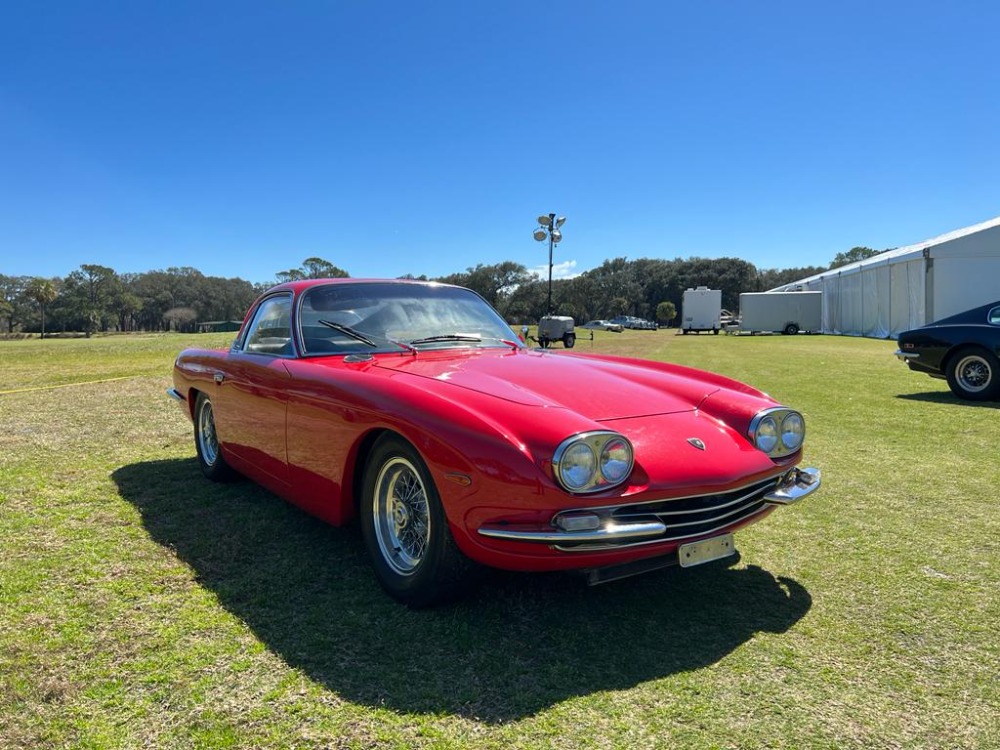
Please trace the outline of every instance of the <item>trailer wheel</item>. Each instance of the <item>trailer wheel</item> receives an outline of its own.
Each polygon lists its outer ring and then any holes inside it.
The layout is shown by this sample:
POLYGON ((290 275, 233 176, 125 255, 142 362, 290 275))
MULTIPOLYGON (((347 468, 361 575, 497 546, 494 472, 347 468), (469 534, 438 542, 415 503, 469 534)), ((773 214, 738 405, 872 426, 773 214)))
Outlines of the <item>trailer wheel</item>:
POLYGON ((784 335, 794 335, 798 334, 800 329, 796 323, 788 323, 783 330, 784 335))

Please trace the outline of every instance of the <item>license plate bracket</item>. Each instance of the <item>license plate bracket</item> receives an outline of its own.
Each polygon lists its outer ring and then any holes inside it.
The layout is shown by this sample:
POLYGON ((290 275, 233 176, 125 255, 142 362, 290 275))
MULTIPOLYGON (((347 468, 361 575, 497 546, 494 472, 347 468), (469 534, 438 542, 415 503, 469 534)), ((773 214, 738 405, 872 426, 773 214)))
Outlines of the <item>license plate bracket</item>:
POLYGON ((678 559, 681 567, 691 567, 728 557, 736 553, 733 534, 726 534, 681 545, 678 549, 678 559))

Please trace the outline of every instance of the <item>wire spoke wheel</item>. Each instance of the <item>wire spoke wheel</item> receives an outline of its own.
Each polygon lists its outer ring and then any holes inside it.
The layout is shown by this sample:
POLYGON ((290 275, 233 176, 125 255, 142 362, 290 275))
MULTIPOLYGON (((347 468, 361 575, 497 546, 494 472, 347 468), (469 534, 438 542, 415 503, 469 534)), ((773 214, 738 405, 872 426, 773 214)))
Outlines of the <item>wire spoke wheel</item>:
POLYGON ((235 474, 228 464, 223 454, 216 427, 215 410, 212 400, 203 393, 199 393, 196 398, 194 414, 194 439, 199 465, 204 475, 212 481, 226 481, 235 478, 235 474))
POLYGON ((205 398, 200 401, 197 418, 196 435, 201 456, 204 462, 210 467, 215 465, 219 454, 219 447, 214 418, 214 410, 210 400, 205 398))
POLYGON ((375 537, 384 560, 396 573, 404 576, 413 574, 424 560, 432 532, 427 493, 416 467, 405 457, 397 456, 385 462, 378 474, 372 499, 375 537))

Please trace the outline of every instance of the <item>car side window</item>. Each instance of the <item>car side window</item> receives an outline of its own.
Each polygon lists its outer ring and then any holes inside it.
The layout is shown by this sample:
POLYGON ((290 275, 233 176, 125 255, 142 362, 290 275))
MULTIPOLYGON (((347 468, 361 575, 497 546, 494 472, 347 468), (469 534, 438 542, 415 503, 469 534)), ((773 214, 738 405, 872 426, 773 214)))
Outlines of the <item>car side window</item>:
POLYGON ((1000 325, 1000 306, 990 308, 987 318, 988 323, 992 325, 1000 325))
POLYGON ((278 295, 264 300, 258 308, 246 334, 243 348, 244 352, 283 356, 289 356, 294 353, 291 334, 291 295, 278 295))

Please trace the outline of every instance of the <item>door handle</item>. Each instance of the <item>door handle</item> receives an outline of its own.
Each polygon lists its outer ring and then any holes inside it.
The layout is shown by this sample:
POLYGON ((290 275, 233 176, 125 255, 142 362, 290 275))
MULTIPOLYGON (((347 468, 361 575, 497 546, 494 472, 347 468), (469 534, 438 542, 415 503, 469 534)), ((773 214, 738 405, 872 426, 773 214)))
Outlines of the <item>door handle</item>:
POLYGON ((216 384, 221 384, 225 377, 224 373, 220 371, 216 371, 214 374, 214 380, 216 384))

